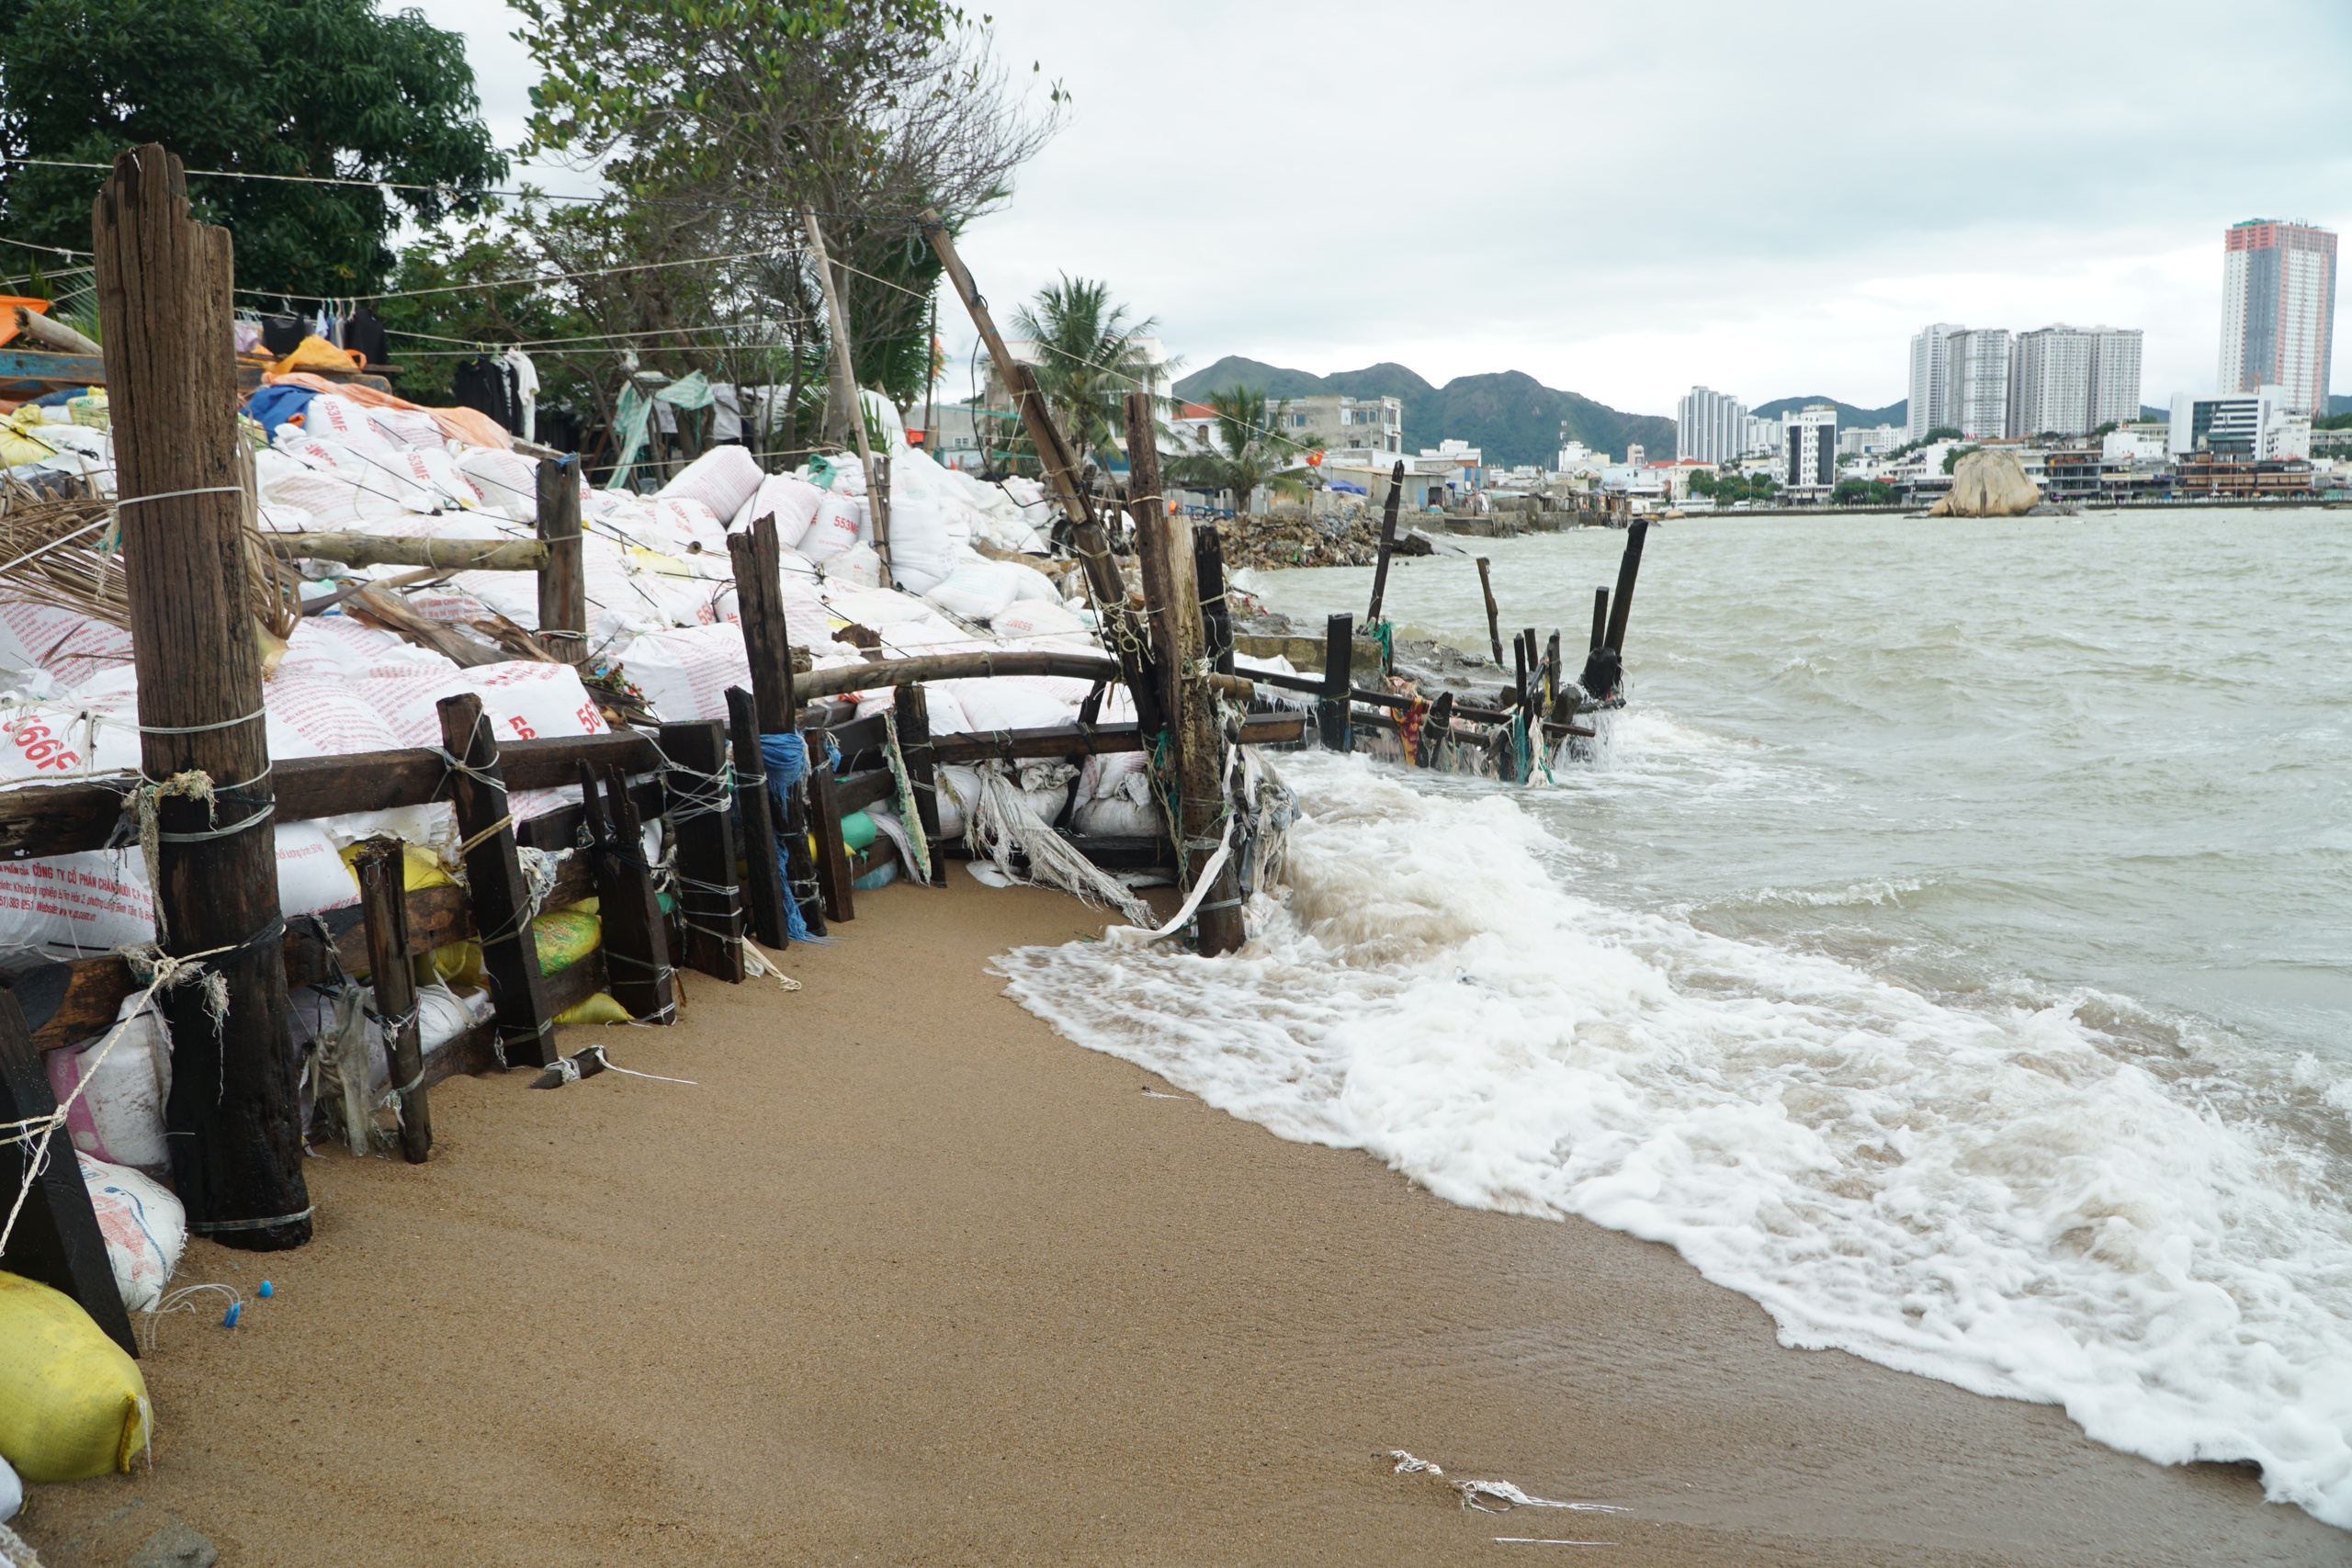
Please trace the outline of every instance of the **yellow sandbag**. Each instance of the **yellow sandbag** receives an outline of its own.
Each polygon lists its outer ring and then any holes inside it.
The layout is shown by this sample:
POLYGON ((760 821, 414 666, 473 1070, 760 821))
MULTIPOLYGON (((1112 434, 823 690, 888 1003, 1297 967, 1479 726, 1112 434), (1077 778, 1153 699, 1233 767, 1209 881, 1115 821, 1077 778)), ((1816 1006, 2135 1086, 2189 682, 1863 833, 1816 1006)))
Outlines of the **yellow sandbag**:
POLYGON ((304 337, 296 348, 272 367, 272 373, 282 376, 292 372, 329 370, 349 372, 358 367, 363 356, 337 347, 324 339, 313 335, 304 337))
POLYGON ((632 1021, 632 1015, 608 992, 596 992, 559 1014, 554 1021, 557 1024, 608 1024, 632 1021))
POLYGON ((599 916, 576 909, 559 909, 537 917, 532 924, 542 975, 556 974, 582 959, 597 949, 601 939, 601 920, 599 916))
POLYGON ((146 1387, 136 1363, 104 1334, 77 1304, 60 1292, 16 1275, 0 1271, 0 1453, 26 1482, 63 1482, 127 1471, 148 1438, 149 1406, 146 1387))
POLYGON ((446 944, 432 950, 429 957, 432 967, 442 982, 456 990, 486 989, 488 982, 481 949, 478 942, 463 941, 446 944))
MULTIPOLYGON (((431 851, 414 844, 402 843, 403 890, 412 892, 426 888, 451 885, 454 879, 448 874, 438 856, 431 851)), ((351 866, 356 875, 356 862, 360 852, 367 847, 368 840, 356 840, 340 852, 347 866, 351 866)))
POLYGON ((591 896, 562 907, 566 910, 597 915, 601 914, 600 897, 591 896))
POLYGON ((39 432, 43 420, 40 409, 27 405, 0 422, 0 468, 46 460, 58 455, 58 447, 41 438, 39 432))

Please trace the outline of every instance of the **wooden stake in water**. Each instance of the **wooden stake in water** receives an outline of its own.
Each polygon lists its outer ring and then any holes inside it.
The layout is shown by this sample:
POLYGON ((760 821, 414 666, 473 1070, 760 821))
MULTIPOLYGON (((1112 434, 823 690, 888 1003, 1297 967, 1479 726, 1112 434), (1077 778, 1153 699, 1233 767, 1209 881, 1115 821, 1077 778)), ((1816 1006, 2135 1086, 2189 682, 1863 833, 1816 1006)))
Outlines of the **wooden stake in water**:
POLYGON ((1489 558, 1481 557, 1476 559, 1494 660, 1499 669, 1503 661, 1502 646, 1498 626, 1498 607, 1491 584, 1490 565, 1489 558))
POLYGON ((1368 626, 1376 626, 1381 620, 1389 565, 1394 547, 1405 465, 1401 457, 1394 466, 1390 489, 1384 507, 1383 521, 1367 622, 1368 626))

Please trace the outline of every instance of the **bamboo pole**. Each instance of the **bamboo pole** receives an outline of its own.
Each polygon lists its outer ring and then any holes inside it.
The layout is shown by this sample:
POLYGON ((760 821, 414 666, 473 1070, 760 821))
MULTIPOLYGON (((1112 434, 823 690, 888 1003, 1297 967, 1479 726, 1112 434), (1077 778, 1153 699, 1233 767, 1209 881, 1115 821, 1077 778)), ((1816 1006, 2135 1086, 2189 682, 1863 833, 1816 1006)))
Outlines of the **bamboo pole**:
POLYGON ((182 166, 160 144, 119 154, 93 207, 93 242, 111 401, 121 544, 132 633, 142 771, 153 785, 159 947, 172 957, 208 953, 201 965, 227 987, 225 1014, 198 983, 166 987, 161 998, 174 1042, 175 1075, 165 1117, 175 1185, 192 1232, 251 1251, 297 1247, 311 1238, 293 1060, 287 1050, 287 1007, 257 627, 252 613, 237 460, 235 378, 230 323, 233 254, 227 231, 189 220, 182 166))
MULTIPOLYGON (((279 558, 337 561, 355 568, 384 565, 436 569, 443 571, 475 570, 544 570, 550 556, 546 543, 528 540, 458 540, 383 536, 349 531, 261 535, 263 544, 279 558)), ((572 525, 577 529, 577 496, 574 492, 572 525)), ((541 498, 544 531, 545 499, 541 498)))

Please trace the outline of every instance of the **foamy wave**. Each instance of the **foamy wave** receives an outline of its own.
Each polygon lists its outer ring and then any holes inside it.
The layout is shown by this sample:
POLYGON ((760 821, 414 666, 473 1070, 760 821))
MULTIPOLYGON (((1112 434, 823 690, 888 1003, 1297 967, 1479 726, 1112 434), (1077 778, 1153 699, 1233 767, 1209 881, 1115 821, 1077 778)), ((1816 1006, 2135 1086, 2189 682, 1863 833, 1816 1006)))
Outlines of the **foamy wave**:
POLYGON ((2161 1461, 2253 1460, 2272 1495, 2352 1528, 2352 1223, 2341 1202, 2341 1085, 2308 1058, 2277 1087, 2325 1116, 2266 1116, 2261 1093, 2214 1094, 2215 1075, 2145 1030, 2098 1027, 2120 1004, 2088 994, 2049 1004, 1951 1008, 1835 961, 1709 934, 1678 919, 1616 910, 1564 888, 1561 848, 1505 795, 1432 799, 1357 760, 1317 757, 1289 765, 1310 812, 1293 831, 1289 889, 1244 953, 1216 961, 1087 944, 1020 950, 1000 962, 1012 996, 1077 1042, 1154 1069, 1206 1101, 1293 1139, 1367 1150, 1452 1201, 1516 1213, 1582 1217, 1676 1247, 1708 1277, 1763 1303, 1791 1347, 1836 1348, 1984 1393, 2058 1403, 2095 1438, 2161 1461))
POLYGON ((1908 878, 1854 883, 1838 889, 1819 889, 1761 887, 1748 896, 1748 902, 1817 908, 1840 908, 1861 905, 1883 906, 1899 904, 1905 895, 1919 892, 1928 885, 1923 879, 1908 878))

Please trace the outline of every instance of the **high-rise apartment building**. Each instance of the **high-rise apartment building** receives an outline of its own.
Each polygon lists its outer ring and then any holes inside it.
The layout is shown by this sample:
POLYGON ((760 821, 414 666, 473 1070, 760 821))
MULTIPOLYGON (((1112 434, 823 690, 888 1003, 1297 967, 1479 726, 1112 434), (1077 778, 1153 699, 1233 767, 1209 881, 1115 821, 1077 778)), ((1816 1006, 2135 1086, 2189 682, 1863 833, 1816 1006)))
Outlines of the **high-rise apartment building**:
POLYGON ((2005 434, 2028 436, 2050 434, 2071 435, 2086 434, 2093 426, 2089 418, 2093 346, 2091 334, 2062 324, 2018 334, 2011 348, 2009 406, 2005 434))
POLYGON ((1696 386, 1679 403, 1677 420, 1677 458, 1713 463, 1735 461, 1744 455, 1747 408, 1736 398, 1696 386))
POLYGON ((1836 408, 1826 404, 1811 404, 1783 416, 1782 469, 1784 484, 1792 489, 1826 487, 1835 484, 1838 438, 1836 408))
POLYGON ((1954 333, 1949 340, 1946 398, 1940 424, 1955 427, 1968 439, 1998 439, 2009 434, 2011 336, 2006 329, 1979 329, 1954 333))
POLYGON ((2090 429, 2135 423, 2141 418, 2141 376, 2143 331, 2096 326, 2088 331, 2092 340, 2090 410, 2090 429))
POLYGON ((2269 220, 2248 220, 2225 231, 2223 309, 2218 384, 2222 395, 2252 393, 2269 384, 2283 388, 2291 406, 2300 412, 2325 413, 2329 389, 2337 238, 2330 230, 2269 220))
POLYGON ((1911 340, 1906 437, 1917 442, 1942 423, 1947 400, 1950 338, 1966 329, 1952 323, 1932 323, 1911 340))

